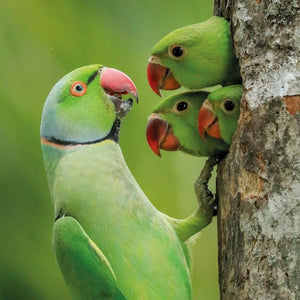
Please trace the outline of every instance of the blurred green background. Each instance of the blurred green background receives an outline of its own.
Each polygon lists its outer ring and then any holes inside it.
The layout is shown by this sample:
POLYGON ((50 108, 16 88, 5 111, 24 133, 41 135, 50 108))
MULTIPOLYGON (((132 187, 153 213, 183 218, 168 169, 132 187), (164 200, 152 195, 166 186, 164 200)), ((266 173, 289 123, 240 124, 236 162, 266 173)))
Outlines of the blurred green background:
MULTIPOLYGON (((187 2, 179 0, 128 1, 114 0, 107 1, 93 0, 48 0, 8 1, 0 0, 0 139, 1 143, 0 152, 0 299, 71 299, 54 259, 51 247, 51 239, 53 219, 53 211, 43 166, 39 135, 40 118, 43 104, 52 86, 64 75, 77 67, 89 64, 98 63, 117 68, 128 74, 135 83, 139 91, 140 102, 124 120, 120 137, 120 144, 129 167, 144 191, 158 209, 174 217, 187 217, 196 207, 196 200, 193 193, 193 183, 202 167, 204 159, 193 157, 177 152, 163 152, 163 159, 156 157, 147 145, 145 137, 145 129, 148 116, 160 99, 151 91, 146 78, 146 65, 152 46, 167 33, 181 26, 203 21, 212 15, 213 0, 191 0, 187 2)), ((218 299, 216 219, 210 226, 202 231, 192 247, 193 259, 192 275, 194 290, 194 299, 218 299)))

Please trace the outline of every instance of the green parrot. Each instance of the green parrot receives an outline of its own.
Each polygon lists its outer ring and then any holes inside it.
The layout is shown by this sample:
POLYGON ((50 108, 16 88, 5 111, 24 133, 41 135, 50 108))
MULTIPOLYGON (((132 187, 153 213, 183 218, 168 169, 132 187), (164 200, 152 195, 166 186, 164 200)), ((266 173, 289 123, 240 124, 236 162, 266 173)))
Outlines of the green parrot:
POLYGON ((213 16, 206 21, 177 29, 167 35, 156 44, 152 50, 147 69, 148 82, 155 93, 161 96, 160 89, 169 90, 176 89, 183 86, 189 89, 199 89, 204 87, 208 87, 220 84, 225 85, 241 82, 239 64, 234 52, 229 22, 221 17, 213 16))
POLYGON ((220 88, 210 93, 202 91, 190 91, 171 96, 163 100, 158 104, 149 118, 146 131, 146 135, 148 143, 153 152, 161 157, 160 149, 171 151, 180 150, 189 154, 197 156, 210 156, 215 154, 228 152, 231 142, 232 136, 236 129, 239 116, 239 111, 240 101, 242 94, 242 85, 232 85, 220 88))
MULTIPOLYGON (((57 262, 74 299, 191 299, 191 281, 189 268, 190 264, 188 250, 184 242, 191 236, 210 223, 213 213, 214 199, 209 195, 199 200, 199 207, 195 213, 183 220, 174 219, 158 211, 150 202, 137 183, 127 166, 118 143, 120 121, 131 109, 133 101, 130 97, 137 99, 137 90, 129 77, 120 71, 100 65, 91 65, 76 69, 61 79, 53 88, 48 96, 43 109, 41 125, 41 141, 45 167, 51 196, 54 206, 53 246, 57 262)), ((209 173, 203 173, 202 181, 205 186, 210 177, 209 173)), ((214 164, 213 159, 207 168, 214 164)))
POLYGON ((239 117, 240 113, 240 102, 242 95, 243 90, 242 85, 237 84, 220 88, 210 93, 207 98, 204 102, 199 112, 198 117, 198 129, 200 136, 204 139, 209 136, 213 138, 220 139, 220 138, 224 141, 229 145, 231 144, 233 135, 236 130, 239 117))

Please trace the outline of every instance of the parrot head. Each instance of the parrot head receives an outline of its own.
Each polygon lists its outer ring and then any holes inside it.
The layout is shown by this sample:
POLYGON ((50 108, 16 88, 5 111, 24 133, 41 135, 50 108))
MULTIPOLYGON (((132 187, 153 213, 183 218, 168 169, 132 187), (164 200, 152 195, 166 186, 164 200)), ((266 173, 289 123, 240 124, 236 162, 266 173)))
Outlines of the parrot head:
POLYGON ((137 90, 131 79, 125 74, 118 70, 97 64, 79 68, 71 72, 62 78, 53 88, 50 92, 47 98, 43 109, 41 125, 41 138, 51 142, 62 144, 84 144, 99 141, 109 136, 118 138, 119 120, 129 112, 132 106, 133 101, 130 97, 126 100, 121 98, 127 94, 138 100, 137 90))
POLYGON ((222 140, 209 137, 206 139, 201 138, 198 131, 198 114, 204 100, 208 97, 208 93, 203 91, 190 91, 177 94, 169 97, 160 102, 148 119, 146 134, 147 142, 154 153, 160 157, 161 155, 160 149, 170 151, 180 150, 189 154, 199 156, 207 156, 212 153, 217 149, 221 152, 228 150, 229 146, 222 140))
POLYGON ((232 137, 236 129, 239 117, 240 111, 240 101, 242 94, 242 85, 232 85, 230 86, 224 87, 216 90, 210 93, 207 98, 203 103, 199 111, 198 118, 198 130, 200 135, 204 140, 207 136, 219 139, 223 139, 226 143, 231 144, 232 137))
POLYGON ((214 16, 204 22, 183 27, 173 31, 160 40, 153 48, 148 62, 147 71, 148 82, 153 91, 157 94, 161 96, 160 90, 171 90, 176 89, 182 86, 192 89, 196 89, 221 84, 229 79, 232 83, 240 79, 239 69, 237 61, 234 54, 231 40, 229 23, 223 18, 214 16))

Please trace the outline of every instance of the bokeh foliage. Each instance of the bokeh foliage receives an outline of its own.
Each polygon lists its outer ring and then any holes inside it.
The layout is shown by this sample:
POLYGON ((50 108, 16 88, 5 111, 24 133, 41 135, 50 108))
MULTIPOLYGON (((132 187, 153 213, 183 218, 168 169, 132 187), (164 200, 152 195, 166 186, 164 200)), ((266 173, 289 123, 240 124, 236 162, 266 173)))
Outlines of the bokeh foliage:
MULTIPOLYGON (((39 137, 39 126, 42 107, 48 93, 54 84, 64 75, 77 67, 89 64, 99 63, 122 70, 134 80, 139 91, 140 102, 126 118, 123 123, 120 139, 120 143, 129 167, 144 191, 158 209, 174 217, 184 217, 191 213, 196 206, 196 200, 193 193, 193 183, 203 165, 204 159, 188 156, 178 152, 163 152, 163 159, 158 158, 150 151, 145 138, 145 129, 147 118, 154 106, 160 99, 149 88, 146 77, 147 60, 153 45, 166 34, 175 28, 205 20, 212 15, 212 0, 191 0, 187 2, 178 0, 129 1, 113 0, 108 1, 94 0, 32 0, 24 1, 12 0, 6 1, 0 0, 0 142, 0 280, 0 299, 71 299, 57 267, 51 247, 51 239, 53 219, 53 209, 48 190, 42 159, 39 137)), ((193 273, 194 299, 218 299, 217 270, 217 249, 216 220, 202 232, 193 245, 193 273)))

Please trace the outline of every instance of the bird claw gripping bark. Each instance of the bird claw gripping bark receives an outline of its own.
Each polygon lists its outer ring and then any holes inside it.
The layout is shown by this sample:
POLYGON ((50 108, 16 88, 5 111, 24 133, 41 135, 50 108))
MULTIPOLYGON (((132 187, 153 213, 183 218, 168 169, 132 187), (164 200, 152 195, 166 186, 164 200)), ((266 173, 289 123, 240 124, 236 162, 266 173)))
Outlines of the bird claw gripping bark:
POLYGON ((172 225, 176 232, 178 236, 182 241, 186 241, 190 237, 199 232, 208 225, 209 225, 211 221, 213 216, 216 215, 216 211, 215 207, 217 203, 217 200, 208 188, 208 183, 211 177, 213 168, 224 156, 219 154, 207 159, 203 168, 201 172, 194 185, 195 192, 199 205, 197 209, 193 214, 188 217, 184 219, 176 219, 169 217, 167 217, 169 221, 172 225))
POLYGON ((208 183, 211 177, 213 168, 219 161, 219 157, 215 155, 207 159, 203 168, 199 176, 196 180, 194 184, 194 188, 197 199, 199 203, 199 206, 205 210, 209 213, 213 215, 216 215, 216 211, 215 207, 217 203, 216 199, 212 193, 208 188, 208 183))

